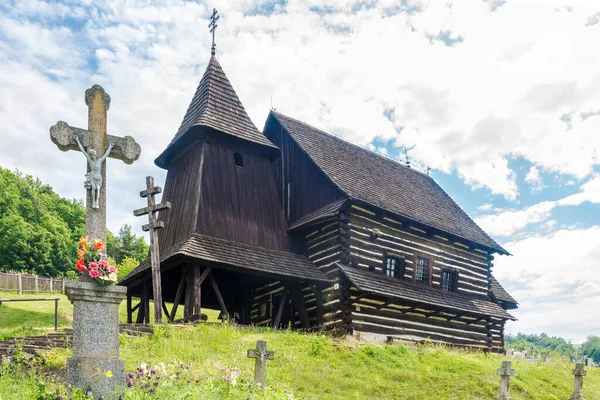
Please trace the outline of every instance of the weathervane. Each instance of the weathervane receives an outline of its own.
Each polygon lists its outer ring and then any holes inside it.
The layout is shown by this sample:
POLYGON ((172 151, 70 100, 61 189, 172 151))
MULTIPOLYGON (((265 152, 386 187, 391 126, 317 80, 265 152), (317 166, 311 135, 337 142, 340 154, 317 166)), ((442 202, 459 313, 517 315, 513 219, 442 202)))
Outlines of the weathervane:
POLYGON ((210 28, 210 32, 212 33, 212 40, 211 55, 215 55, 216 48, 215 39, 215 30, 217 27, 217 21, 218 21, 220 17, 216 9, 213 9, 213 12, 210 18, 211 23, 207 26, 210 28))

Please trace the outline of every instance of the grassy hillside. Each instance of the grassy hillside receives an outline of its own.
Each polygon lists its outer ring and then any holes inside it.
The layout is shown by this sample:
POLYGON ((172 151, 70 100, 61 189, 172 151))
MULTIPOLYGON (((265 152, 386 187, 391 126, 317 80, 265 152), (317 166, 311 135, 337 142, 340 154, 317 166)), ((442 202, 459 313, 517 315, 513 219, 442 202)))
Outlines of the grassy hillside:
MULTIPOLYGON (((273 331, 257 329, 242 329, 225 325, 205 325, 187 328, 159 327, 153 336, 138 338, 122 336, 122 357, 125 361, 127 371, 135 372, 141 363, 159 367, 158 372, 149 379, 145 377, 133 379, 133 387, 126 392, 127 399, 261 399, 291 399, 492 399, 497 397, 499 382, 496 371, 505 357, 477 352, 460 351, 437 346, 407 347, 403 345, 373 345, 335 340, 326 336, 302 334, 289 331, 273 331), (246 358, 246 349, 253 348, 257 339, 267 340, 269 348, 275 351, 275 359, 268 362, 267 381, 268 389, 262 393, 252 386, 245 383, 252 380, 253 360, 246 358), (162 382, 154 387, 155 381, 162 382)), ((513 399, 566 399, 570 397, 573 383, 572 364, 560 361, 543 363, 516 360, 512 363, 517 375, 512 380, 511 394, 513 399)), ((0 399, 47 398, 39 394, 59 390, 64 379, 64 367, 70 350, 53 350, 36 368, 38 373, 27 372, 25 368, 8 367, 5 363, 0 371, 0 399)), ((584 393, 587 399, 600 398, 600 370, 590 370, 585 378, 584 393)))

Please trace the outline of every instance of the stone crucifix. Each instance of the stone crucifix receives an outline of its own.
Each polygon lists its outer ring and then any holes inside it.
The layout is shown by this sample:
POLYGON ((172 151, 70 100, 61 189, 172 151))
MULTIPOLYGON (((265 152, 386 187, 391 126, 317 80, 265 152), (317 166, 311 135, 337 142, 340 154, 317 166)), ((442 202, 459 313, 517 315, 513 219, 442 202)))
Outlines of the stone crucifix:
POLYGON ((569 400, 584 400, 582 389, 583 385, 583 377, 588 373, 584 369, 583 363, 576 363, 575 369, 572 370, 572 374, 574 375, 574 390, 572 395, 569 400))
POLYGON ((86 203, 86 235, 91 239, 99 239, 106 243, 106 165, 104 161, 107 157, 118 159, 130 164, 139 159, 142 147, 130 136, 120 137, 107 135, 107 112, 110 106, 110 97, 100 85, 94 85, 85 91, 85 101, 88 108, 88 130, 69 126, 65 121, 59 121, 50 128, 50 139, 63 151, 74 150, 82 152, 88 160, 84 186, 87 190, 86 203))
POLYGON ((274 351, 267 351, 267 342, 262 340, 258 340, 256 345, 256 349, 247 349, 247 358, 255 358, 255 382, 263 386, 265 385, 266 371, 266 360, 274 360, 274 351))
POLYGON ((500 390, 498 400, 510 400, 510 377, 515 374, 515 370, 511 368, 511 361, 502 361, 502 368, 498 369, 497 373, 501 378, 500 390))

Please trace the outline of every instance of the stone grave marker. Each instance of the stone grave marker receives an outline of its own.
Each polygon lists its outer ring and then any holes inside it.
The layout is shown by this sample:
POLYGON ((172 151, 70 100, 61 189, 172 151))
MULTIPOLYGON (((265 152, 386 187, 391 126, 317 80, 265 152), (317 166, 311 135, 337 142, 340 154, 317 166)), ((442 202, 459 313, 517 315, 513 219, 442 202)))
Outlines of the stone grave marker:
POLYGON ((583 363, 576 363, 575 369, 572 370, 572 374, 574 375, 574 390, 570 400, 584 400, 582 389, 583 385, 583 377, 588 373, 584 369, 583 363))
POLYGON ((266 360, 274 360, 274 351, 267 351, 267 342, 262 340, 258 340, 256 345, 256 349, 247 349, 247 358, 255 358, 255 382, 263 386, 265 385, 266 371, 266 360))
POLYGON ((509 395, 510 387, 510 377, 515 374, 515 370, 511 368, 511 361, 502 361, 502 368, 497 370, 497 375, 501 376, 500 390, 498 400, 510 400, 510 393, 509 395))

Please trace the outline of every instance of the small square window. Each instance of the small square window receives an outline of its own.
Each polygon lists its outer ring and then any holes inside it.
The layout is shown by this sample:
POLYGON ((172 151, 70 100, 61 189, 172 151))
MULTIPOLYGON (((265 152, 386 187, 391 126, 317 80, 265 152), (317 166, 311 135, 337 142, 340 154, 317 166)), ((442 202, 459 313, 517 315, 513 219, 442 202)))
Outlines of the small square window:
POLYGON ((401 257, 396 256, 386 255, 384 259, 384 266, 383 271, 386 276, 397 278, 403 278, 405 273, 405 259, 401 257))
POLYGON ((441 289, 447 291, 455 292, 457 288, 458 280, 458 272, 454 270, 442 270, 441 289))
POLYGON ((263 300, 259 305, 259 317, 262 318, 267 318, 271 316, 271 312, 270 301, 268 300, 263 300))
POLYGON ((430 274, 430 260, 426 258, 420 257, 416 257, 415 266, 415 281, 418 282, 429 284, 430 274))

